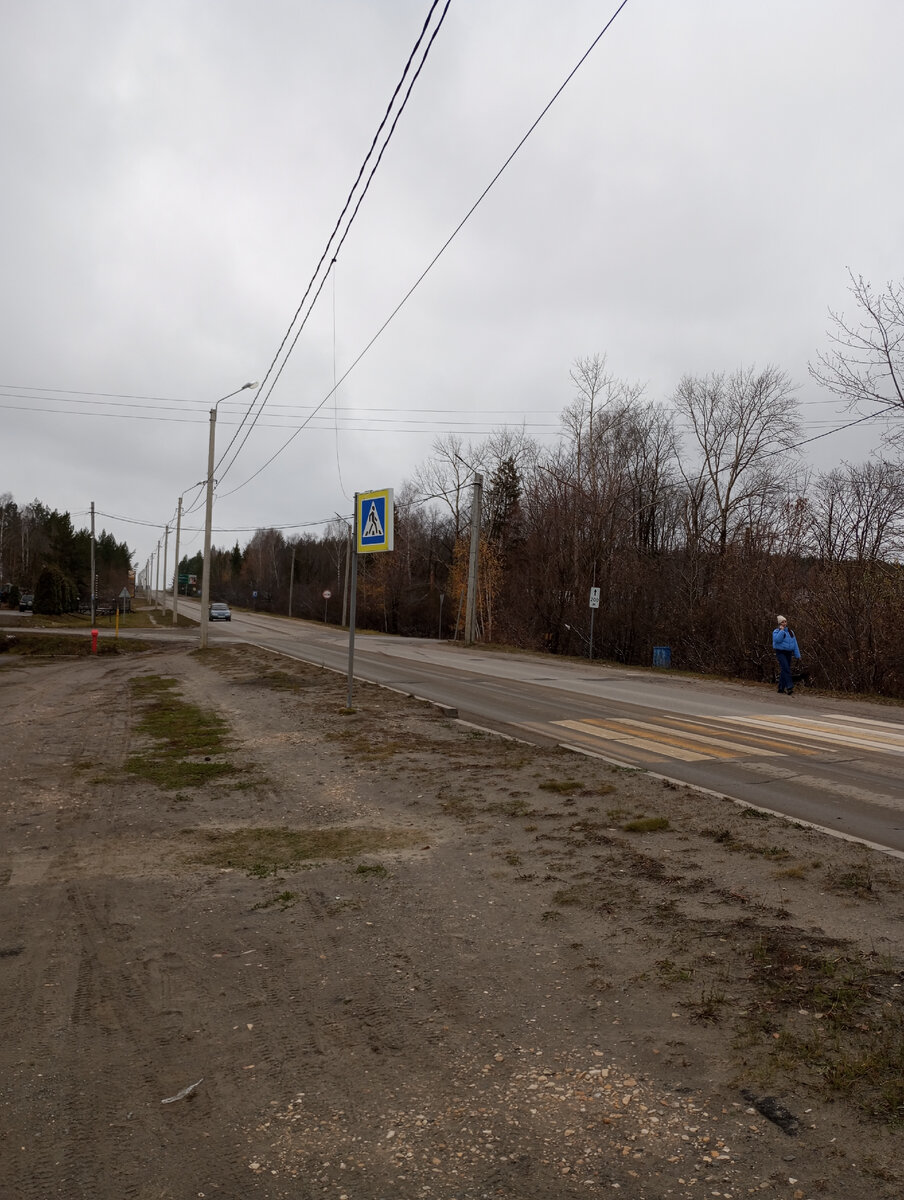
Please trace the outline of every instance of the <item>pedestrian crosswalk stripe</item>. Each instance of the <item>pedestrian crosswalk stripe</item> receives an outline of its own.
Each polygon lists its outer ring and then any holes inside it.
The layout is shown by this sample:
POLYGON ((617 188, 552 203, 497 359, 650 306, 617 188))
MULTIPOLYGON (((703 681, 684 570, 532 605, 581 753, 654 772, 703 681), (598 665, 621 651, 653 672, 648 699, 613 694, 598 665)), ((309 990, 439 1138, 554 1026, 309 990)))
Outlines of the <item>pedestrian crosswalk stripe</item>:
POLYGON ((633 737, 625 731, 608 729, 586 721, 561 720, 552 723, 598 739, 613 741, 621 745, 653 753, 656 758, 669 757, 691 762, 704 760, 717 756, 711 752, 707 753, 694 752, 678 746, 667 746, 653 740, 633 737))
MULTIPOLYGON (((781 755, 786 755, 789 747, 787 739, 781 740, 764 733, 744 730, 742 736, 751 738, 750 746, 765 746, 774 750, 781 755)), ((705 731, 709 733, 719 733, 719 726, 715 722, 727 718, 714 718, 705 725, 700 725, 684 719, 674 721, 677 727, 691 731, 705 731)), ((824 753, 820 750, 794 746, 795 753, 807 756, 814 756, 824 753)), ((738 730, 731 730, 737 736, 738 730)))
POLYGON ((874 750, 896 754, 904 754, 904 730, 897 735, 880 729, 847 729, 834 718, 824 721, 809 720, 805 718, 792 716, 777 719, 771 716, 751 716, 747 717, 724 717, 720 719, 733 724, 753 725, 770 729, 779 729, 786 733, 792 732, 796 737, 843 746, 874 750))
POLYGON ((641 760, 673 758, 689 762, 749 758, 810 757, 824 756, 829 748, 871 750, 899 755, 904 753, 904 725, 839 715, 813 719, 792 715, 755 714, 748 716, 721 716, 713 718, 660 717, 657 722, 632 718, 605 718, 589 717, 579 720, 560 720, 552 723, 574 731, 588 738, 614 743, 633 751, 641 760))
MULTIPOLYGON (((750 743, 742 743, 693 731, 687 732, 687 726, 680 723, 672 725, 657 724, 630 718, 614 718, 608 721, 601 718, 588 718, 579 723, 555 722, 571 728, 580 727, 580 731, 590 735, 655 752, 660 756, 681 758, 687 761, 701 761, 705 759, 734 759, 741 756, 755 755, 770 757, 780 756, 784 751, 767 749, 761 743, 766 739, 760 738, 750 743)), ((706 726, 713 732, 718 732, 712 726, 706 726)))
MULTIPOLYGON (((700 743, 716 747, 720 750, 774 757, 779 756, 783 752, 777 752, 754 745, 737 743, 723 738, 716 738, 695 732, 678 743, 690 746, 700 743)), ((642 729, 672 736, 664 739, 670 741, 677 735, 681 733, 681 729, 670 726, 663 726, 625 718, 618 718, 618 723, 628 728, 642 729)), ((723 757, 735 757, 734 754, 726 753, 723 757)))
POLYGON ((825 718, 845 722, 853 722, 859 724, 868 725, 880 728, 895 730, 900 736, 904 736, 904 725, 900 722, 892 722, 869 718, 858 717, 848 714, 844 714, 825 718))

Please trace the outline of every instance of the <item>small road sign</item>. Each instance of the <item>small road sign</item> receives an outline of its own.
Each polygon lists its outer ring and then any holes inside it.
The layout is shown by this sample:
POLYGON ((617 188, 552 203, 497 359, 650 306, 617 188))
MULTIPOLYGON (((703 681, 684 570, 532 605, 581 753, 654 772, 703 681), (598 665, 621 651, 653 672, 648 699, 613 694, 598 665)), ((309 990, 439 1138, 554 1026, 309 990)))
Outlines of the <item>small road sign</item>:
POLYGON ((329 600, 332 594, 330 590, 328 588, 322 592, 322 596, 325 600, 329 600))
POLYGON ((592 609, 598 609, 600 605, 600 587, 593 587, 590 589, 589 602, 589 607, 592 609))

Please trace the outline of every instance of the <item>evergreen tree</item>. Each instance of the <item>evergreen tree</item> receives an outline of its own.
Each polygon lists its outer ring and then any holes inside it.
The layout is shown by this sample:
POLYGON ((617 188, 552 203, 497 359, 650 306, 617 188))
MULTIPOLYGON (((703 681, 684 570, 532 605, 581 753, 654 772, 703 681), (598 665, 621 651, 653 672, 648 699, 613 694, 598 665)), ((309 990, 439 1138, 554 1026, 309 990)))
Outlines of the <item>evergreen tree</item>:
POLYGON ((35 587, 33 609, 36 614, 49 615, 60 615, 63 611, 63 591, 65 580, 63 575, 59 568, 55 566, 45 565, 40 572, 35 587))

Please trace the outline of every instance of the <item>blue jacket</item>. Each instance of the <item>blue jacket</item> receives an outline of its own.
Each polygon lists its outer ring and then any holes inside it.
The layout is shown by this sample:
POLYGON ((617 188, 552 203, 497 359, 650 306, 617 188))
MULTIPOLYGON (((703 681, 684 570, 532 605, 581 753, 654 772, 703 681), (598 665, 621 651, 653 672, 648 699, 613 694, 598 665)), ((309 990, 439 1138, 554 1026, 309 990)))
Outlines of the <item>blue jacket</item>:
POLYGON ((797 659, 801 657, 796 637, 790 629, 779 626, 773 632, 773 646, 774 650, 790 651, 793 657, 797 659))

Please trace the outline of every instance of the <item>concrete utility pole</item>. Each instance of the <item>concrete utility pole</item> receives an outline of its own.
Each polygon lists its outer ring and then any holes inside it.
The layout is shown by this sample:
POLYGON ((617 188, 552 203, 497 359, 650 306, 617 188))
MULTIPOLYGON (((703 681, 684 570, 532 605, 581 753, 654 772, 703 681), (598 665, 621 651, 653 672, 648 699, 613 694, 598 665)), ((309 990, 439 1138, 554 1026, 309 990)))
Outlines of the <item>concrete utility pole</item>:
POLYGON ((465 623, 465 645, 472 645, 474 640, 476 617, 476 604, 478 577, 479 539, 480 532, 483 476, 475 473, 473 488, 470 540, 469 567, 465 623))
POLYGON ((165 604, 167 588, 167 571, 169 524, 165 526, 164 552, 163 565, 163 608, 165 613, 165 604))
POLYGON ((5 518, 7 509, 7 505, 0 505, 0 587, 2 587, 4 577, 3 572, 3 552, 4 538, 5 518))
POLYGON ((293 547, 293 551, 291 564, 289 592, 288 609, 288 615, 291 619, 292 613, 292 604, 294 580, 296 547, 293 547))
POLYGON ((159 607, 159 592, 160 570, 160 540, 158 540, 156 551, 155 572, 155 578, 154 599, 155 607, 159 607))
POLYGON ((90 583, 90 606, 91 626, 94 627, 96 610, 95 555, 95 508, 93 500, 90 506, 91 524, 90 565, 91 578, 90 583))
POLYGON ((218 400, 210 410, 209 444, 208 455, 208 468, 206 480, 206 503, 205 524, 199 647, 206 650, 208 644, 210 585, 210 552, 211 546, 215 434, 218 404, 244 390, 256 388, 258 382, 249 382, 218 400))
POLYGON ((172 620, 173 627, 177 625, 178 591, 179 565, 179 551, 181 527, 182 505, 183 496, 180 496, 178 500, 176 529, 175 536, 174 559, 173 613, 172 620))

